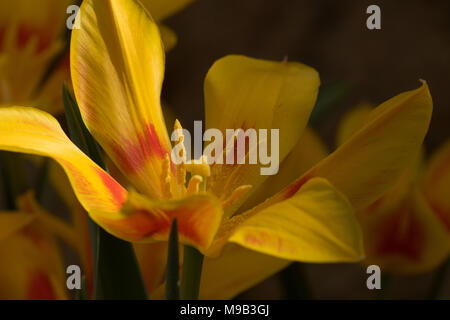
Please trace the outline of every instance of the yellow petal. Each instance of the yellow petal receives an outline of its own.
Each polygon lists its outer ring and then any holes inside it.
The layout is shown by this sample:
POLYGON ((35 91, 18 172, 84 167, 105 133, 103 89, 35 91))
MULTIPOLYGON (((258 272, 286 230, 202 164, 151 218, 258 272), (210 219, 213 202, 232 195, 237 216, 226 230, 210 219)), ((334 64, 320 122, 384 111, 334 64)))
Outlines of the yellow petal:
POLYGON ((84 120, 89 130, 115 163, 134 184, 137 189, 153 197, 162 197, 163 193, 161 184, 162 164, 165 154, 170 153, 171 146, 165 126, 160 103, 160 96, 164 70, 164 51, 158 28, 146 10, 135 0, 109 0, 101 1, 85 0, 80 8, 81 28, 73 31, 71 45, 71 68, 74 90, 84 120))
POLYGON ((114 218, 110 219, 105 216, 101 219, 106 230, 111 229, 111 232, 120 238, 132 241, 147 241, 151 240, 162 241, 167 241, 169 237, 170 229, 173 219, 176 218, 178 224, 179 242, 185 244, 191 245, 196 247, 202 251, 209 247, 219 227, 222 217, 222 211, 220 201, 205 193, 196 194, 178 200, 164 201, 155 201, 147 198, 134 192, 130 192, 127 201, 122 210, 122 216, 118 218, 114 218))
POLYGON ((278 201, 296 192, 310 177, 323 177, 330 181, 339 191, 343 192, 357 210, 364 208, 372 203, 397 182, 400 176, 412 160, 416 159, 429 126, 432 110, 432 102, 428 87, 425 82, 420 88, 403 93, 383 103, 372 111, 366 123, 349 138, 342 146, 281 192, 272 201, 278 201))
POLYGON ((162 243, 138 244, 134 244, 134 248, 144 280, 147 289, 149 294, 153 294, 156 288, 164 282, 165 278, 166 267, 168 247, 167 243, 161 242, 162 243))
POLYGON ((34 215, 27 213, 5 212, 0 212, 0 241, 2 241, 11 235, 17 232, 29 224, 35 219, 34 215))
POLYGON ((450 232, 450 141, 447 141, 433 156, 429 164, 423 180, 423 191, 432 209, 446 227, 448 232, 450 232))
POLYGON ((367 259, 365 263, 378 265, 386 272, 401 274, 419 273, 429 271, 436 267, 446 259, 450 252, 450 244, 446 228, 430 208, 423 196, 418 190, 414 189, 395 208, 379 208, 375 210, 365 211, 358 215, 363 231, 367 259))
POLYGON ((343 118, 340 123, 338 128, 336 141, 337 146, 341 145, 345 142, 359 129, 364 125, 369 118, 372 110, 373 106, 369 104, 364 103, 359 105, 347 113, 343 118))
POLYGON ((321 160, 327 156, 328 152, 327 148, 324 143, 314 131, 313 129, 307 127, 300 139, 293 149, 281 164, 278 174, 269 177, 249 198, 239 209, 240 213, 248 210, 272 196, 294 181, 297 177, 301 176, 321 160))
POLYGON ((230 299, 267 278, 276 273, 291 263, 290 261, 259 253, 234 244, 227 244, 219 258, 213 258, 205 257, 203 264, 203 269, 200 290, 200 299, 230 299))
POLYGON ((285 259, 310 262, 342 262, 357 261, 361 259, 363 255, 361 232, 352 208, 348 200, 327 181, 321 178, 314 178, 309 181, 296 193, 287 199, 267 207, 263 204, 245 213, 234 217, 225 223, 217 237, 212 250, 220 248, 223 239, 240 244, 246 248, 285 259))
MULTIPOLYGON (((291 261, 277 258, 244 248, 235 244, 231 243, 226 245, 219 258, 204 257, 202 276, 200 283, 200 294, 199 298, 212 300, 219 299, 230 299, 274 274, 282 269, 291 263, 291 261)), ((160 300, 165 299, 165 285, 163 281, 159 281, 159 285, 151 294, 150 298, 160 300)))
POLYGON ((31 223, 0 242, 0 254, 2 258, 0 262, 0 299, 67 299, 68 295, 66 285, 65 270, 62 257, 55 239, 48 234, 39 223, 31 223))
POLYGON ((166 52, 167 52, 173 49, 176 45, 178 40, 176 35, 174 31, 168 27, 164 25, 159 25, 162 41, 163 41, 166 52))
POLYGON ((154 18, 158 21, 162 20, 170 16, 183 9, 195 0, 140 0, 143 4, 149 11, 154 18))
POLYGON ((88 211, 114 212, 120 209, 126 198, 127 193, 119 184, 76 147, 65 134, 56 120, 48 114, 37 109, 24 107, 0 108, 0 148, 4 150, 26 153, 50 157, 57 161, 64 169, 68 176, 78 198, 88 211))
POLYGON ((40 106, 40 110, 41 109, 52 114, 57 115, 61 114, 64 110, 62 93, 62 86, 64 82, 69 87, 71 87, 70 68, 69 59, 69 55, 67 54, 60 63, 51 74, 47 80, 44 84, 36 97, 28 104, 31 106, 40 106))
POLYGON ((71 0, 46 0, 40 1, 38 6, 33 5, 27 0, 5 0, 0 2, 0 81, 2 89, 0 93, 0 103, 17 104, 23 104, 29 102, 44 74, 53 59, 64 47, 60 36, 64 30, 65 22, 67 18, 66 9, 71 0))
POLYGON ((55 119, 45 112, 36 109, 23 107, 14 107, 10 108, 0 108, 0 149, 33 154, 51 157, 61 165, 67 174, 78 199, 94 220, 107 231, 120 238, 130 241, 168 240, 171 222, 174 217, 178 219, 180 235, 180 241, 204 249, 209 246, 222 218, 222 211, 218 200, 206 194, 200 194, 179 200, 169 201, 153 201, 135 192, 128 193, 125 189, 77 148, 67 137, 55 119))
MULTIPOLYGON (((300 63, 288 62, 277 62, 254 59, 242 56, 231 55, 216 61, 207 74, 204 85, 205 97, 205 104, 206 128, 215 128, 221 130, 224 138, 226 135, 226 129, 279 129, 279 161, 281 162, 296 144, 305 128, 316 99, 320 80, 317 73, 314 69, 300 63)), ((261 164, 249 165, 248 158, 245 165, 213 164, 211 170, 211 177, 208 181, 208 188, 215 194, 224 197, 228 197, 234 189, 242 185, 252 185, 255 189, 268 177, 260 173, 261 164)), ((222 156, 225 163, 226 152, 222 156)), ((269 131, 267 135, 269 140, 271 136, 269 131)))

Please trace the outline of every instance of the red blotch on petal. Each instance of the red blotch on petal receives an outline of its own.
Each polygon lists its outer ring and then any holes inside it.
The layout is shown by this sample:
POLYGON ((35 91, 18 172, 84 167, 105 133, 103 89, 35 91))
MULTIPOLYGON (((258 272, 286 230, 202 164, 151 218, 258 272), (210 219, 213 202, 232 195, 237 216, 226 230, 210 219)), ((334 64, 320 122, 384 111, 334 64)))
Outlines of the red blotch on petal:
POLYGON ((394 212, 386 218, 375 228, 377 231, 377 237, 375 250, 377 255, 381 256, 394 255, 402 255, 414 261, 419 261, 422 256, 423 250, 425 246, 425 233, 419 220, 414 215, 412 204, 406 202, 395 212, 394 212))
POLYGON ((33 38, 37 37, 37 45, 35 53, 39 54, 46 50, 46 49, 50 47, 51 43, 51 38, 49 34, 45 32, 45 30, 40 29, 31 27, 26 25, 21 25, 18 30, 17 41, 17 45, 19 49, 24 49, 29 43, 33 38))
POLYGON ((157 134, 153 124, 147 124, 142 133, 138 134, 138 141, 130 140, 125 140, 120 143, 114 142, 112 144, 112 149, 114 156, 121 168, 125 173, 130 174, 134 173, 143 168, 147 160, 151 159, 153 157, 160 159, 163 159, 166 153, 170 152, 164 148, 157 134))
POLYGON ((127 193, 125 189, 109 175, 109 174, 97 167, 95 169, 100 177, 105 186, 108 188, 112 196, 112 200, 114 201, 116 206, 120 208, 123 204, 125 202, 127 193))
POLYGON ((53 300, 57 298, 55 294, 50 280, 47 274, 39 270, 34 270, 31 274, 28 285, 27 292, 27 298, 31 300, 53 300))

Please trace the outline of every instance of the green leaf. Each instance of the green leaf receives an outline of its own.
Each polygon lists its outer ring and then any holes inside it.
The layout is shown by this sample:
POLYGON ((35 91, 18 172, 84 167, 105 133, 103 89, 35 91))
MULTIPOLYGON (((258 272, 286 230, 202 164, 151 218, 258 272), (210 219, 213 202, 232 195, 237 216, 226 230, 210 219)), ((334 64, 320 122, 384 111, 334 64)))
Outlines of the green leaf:
POLYGON ((178 236, 177 219, 173 219, 169 240, 168 253, 167 263, 166 282, 166 296, 167 300, 179 300, 179 263, 178 240, 178 236))
POLYGON ((186 300, 197 300, 199 295, 200 282, 201 278, 202 268, 204 256, 198 250, 193 247, 189 246, 184 246, 183 265, 182 275, 181 294, 181 299, 186 300))
POLYGON ((350 89, 350 85, 346 83, 338 82, 340 83, 326 85, 320 88, 315 107, 314 108, 311 114, 309 122, 310 126, 317 127, 320 123, 332 109, 337 104, 342 100, 350 89))
MULTIPOLYGON (((119 239, 111 235, 97 225, 88 217, 90 233, 94 259, 94 287, 96 299, 146 299, 148 298, 146 289, 132 245, 128 242, 119 239)), ((63 87, 63 98, 66 117, 69 129, 70 137, 77 146, 102 168, 106 169, 102 158, 96 143, 83 123, 79 108, 74 98, 65 85, 63 87)))

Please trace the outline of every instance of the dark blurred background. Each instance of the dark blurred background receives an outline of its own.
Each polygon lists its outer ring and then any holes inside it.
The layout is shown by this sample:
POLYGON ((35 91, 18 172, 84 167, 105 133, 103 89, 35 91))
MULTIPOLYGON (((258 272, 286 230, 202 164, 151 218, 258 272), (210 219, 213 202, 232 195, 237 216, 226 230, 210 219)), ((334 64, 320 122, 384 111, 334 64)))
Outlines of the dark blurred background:
MULTIPOLYGON (((194 120, 203 120, 203 79, 209 68, 215 60, 228 54, 243 54, 258 58, 281 60, 287 56, 289 60, 302 62, 319 70, 323 86, 344 82, 352 88, 335 106, 318 128, 320 134, 332 148, 337 124, 345 111, 362 101, 378 104, 401 92, 419 87, 419 78, 428 81, 434 102, 434 113, 431 127, 426 140, 427 151, 431 152, 449 138, 448 124, 450 119, 450 1, 428 1, 305 0, 264 1, 260 0, 198 0, 185 10, 163 22, 175 30, 179 38, 178 46, 167 54, 166 75, 164 93, 165 100, 173 108, 185 127, 190 129, 194 120), (371 3, 381 7, 381 30, 367 30, 366 25, 366 9, 371 3)), ((318 298, 368 298, 378 295, 366 288, 366 272, 358 265, 303 265, 314 294, 318 298)), ((399 277, 390 280, 388 298, 426 298, 434 273, 421 276, 399 277)), ((286 292, 282 284, 282 276, 277 275, 242 295, 241 298, 286 298, 286 292)), ((450 298, 450 291, 448 287, 443 294, 450 298)))

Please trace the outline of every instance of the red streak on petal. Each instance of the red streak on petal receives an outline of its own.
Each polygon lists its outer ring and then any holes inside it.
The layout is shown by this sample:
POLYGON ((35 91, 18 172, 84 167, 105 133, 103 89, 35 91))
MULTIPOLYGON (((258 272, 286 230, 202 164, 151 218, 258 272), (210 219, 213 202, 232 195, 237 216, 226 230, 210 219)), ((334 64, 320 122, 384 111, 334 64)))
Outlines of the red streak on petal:
POLYGON ((247 233, 245 236, 245 241, 246 243, 260 247, 264 246, 263 245, 263 240, 255 235, 256 234, 251 233, 247 233))
POLYGON ((29 225, 21 230, 21 233, 27 238, 35 245, 40 248, 41 248, 45 247, 47 243, 46 242, 47 238, 45 238, 43 234, 36 229, 33 225, 29 225))
POLYGON ((120 208, 123 204, 125 202, 127 193, 125 189, 109 175, 109 174, 97 167, 95 167, 95 169, 97 173, 100 177, 105 186, 108 188, 117 207, 120 208))
MULTIPOLYGON (((160 211, 155 213, 145 209, 137 208, 132 212, 128 213, 128 215, 125 219, 117 220, 103 220, 105 226, 111 230, 115 230, 118 235, 131 240, 136 241, 157 236, 168 239, 172 222, 176 216, 178 223, 178 231, 181 236, 201 246, 206 246, 208 231, 198 226, 198 221, 192 215, 199 213, 193 208, 180 207, 182 208, 170 210, 154 209, 160 211)), ((201 221, 202 226, 206 226, 209 221, 201 221)), ((211 210, 207 207, 202 207, 202 210, 211 210)))
POLYGON ((139 137, 141 145, 144 145, 143 149, 147 151, 147 152, 143 153, 148 156, 153 155, 161 159, 166 155, 164 154, 168 152, 164 150, 163 146, 162 146, 153 124, 147 124, 145 127, 144 131, 144 135, 140 135, 139 137))
POLYGON ((282 191, 282 199, 285 200, 290 198, 295 195, 298 191, 306 182, 312 178, 312 174, 306 174, 300 178, 295 181, 284 189, 282 191))
POLYGON ((450 209, 446 203, 448 203, 448 199, 443 199, 439 196, 435 192, 439 185, 439 183, 443 178, 445 179, 450 176, 450 152, 444 157, 440 158, 438 164, 434 167, 432 172, 427 179, 424 189, 424 193, 433 211, 445 226, 450 233, 450 209))
POLYGON ((421 225, 421 223, 414 215, 413 209, 409 202, 405 202, 400 208, 386 219, 381 222, 376 228, 377 234, 376 254, 381 256, 392 255, 402 255, 414 261, 418 261, 421 259, 426 240, 424 231, 421 225))
POLYGON ((450 212, 445 208, 439 204, 437 203, 430 203, 430 207, 431 207, 433 211, 440 220, 444 225, 449 233, 450 231, 450 212))
POLYGON ((49 34, 45 32, 45 29, 41 29, 35 28, 25 25, 20 25, 18 31, 17 40, 17 44, 19 49, 24 49, 33 38, 36 37, 38 38, 38 41, 35 53, 39 54, 46 50, 46 49, 50 47, 51 43, 49 34))
POLYGON ((28 285, 27 292, 27 299, 34 300, 52 300, 56 299, 56 296, 49 278, 47 274, 39 270, 35 270, 31 275, 28 285))
POLYGON ((153 124, 147 124, 144 129, 143 133, 138 134, 138 141, 134 141, 130 139, 124 140, 123 138, 121 143, 113 143, 112 149, 114 156, 121 168, 125 173, 130 174, 134 173, 143 168, 147 160, 151 159, 153 157, 161 160, 169 151, 164 148, 157 134, 153 124))

